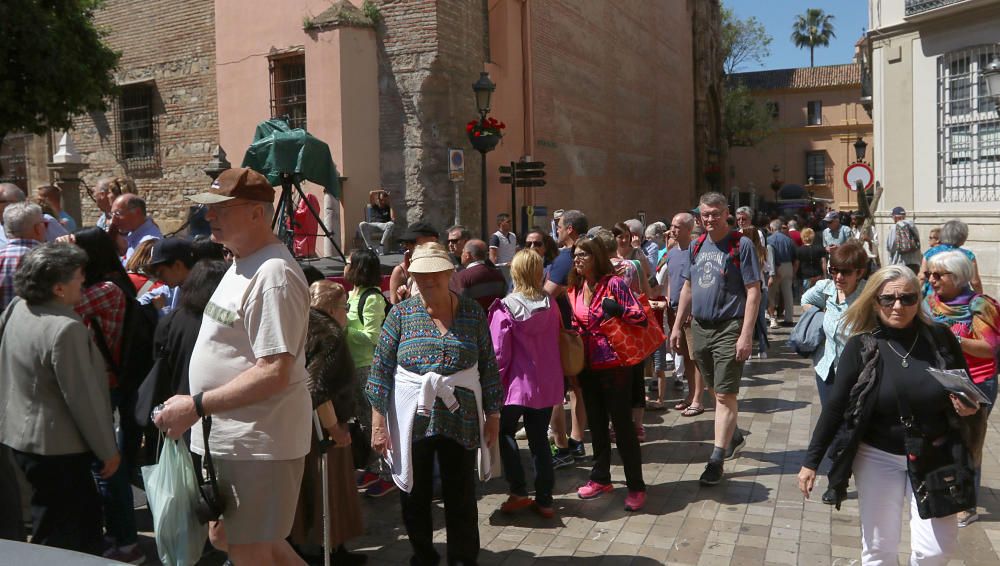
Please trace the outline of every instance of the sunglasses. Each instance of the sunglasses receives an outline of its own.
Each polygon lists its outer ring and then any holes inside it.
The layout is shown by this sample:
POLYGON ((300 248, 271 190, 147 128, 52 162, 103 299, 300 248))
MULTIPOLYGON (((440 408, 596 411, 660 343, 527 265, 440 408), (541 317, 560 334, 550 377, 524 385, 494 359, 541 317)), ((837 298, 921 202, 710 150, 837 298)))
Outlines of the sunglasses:
POLYGON ((947 275, 952 275, 952 272, 944 271, 939 272, 933 271, 926 271, 924 276, 928 279, 940 279, 947 275))
POLYGON ((879 295, 877 298, 879 305, 886 308, 895 306, 896 302, 899 301, 902 305, 907 307, 916 305, 920 299, 919 294, 915 293, 904 293, 906 294, 894 295, 879 295))
POLYGON ((853 269, 846 269, 833 267, 829 267, 828 272, 831 277, 835 276, 839 274, 846 276, 850 276, 859 270, 853 269))
POLYGON ((526 241, 524 245, 528 248, 543 248, 544 246, 544 242, 540 241, 526 241))
POLYGON ((463 239, 459 238, 457 239, 449 239, 448 238, 447 243, 452 244, 457 244, 463 241, 461 240, 463 239))

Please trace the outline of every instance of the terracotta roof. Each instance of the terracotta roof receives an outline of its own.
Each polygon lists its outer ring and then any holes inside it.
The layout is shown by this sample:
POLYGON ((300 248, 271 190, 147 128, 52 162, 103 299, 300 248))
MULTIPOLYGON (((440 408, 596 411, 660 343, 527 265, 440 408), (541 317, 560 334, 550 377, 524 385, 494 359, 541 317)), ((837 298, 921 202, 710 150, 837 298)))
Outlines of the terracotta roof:
POLYGON ((730 76, 729 80, 742 83, 752 90, 801 89, 861 85, 861 65, 857 63, 805 68, 797 68, 741 73, 735 73, 730 76))

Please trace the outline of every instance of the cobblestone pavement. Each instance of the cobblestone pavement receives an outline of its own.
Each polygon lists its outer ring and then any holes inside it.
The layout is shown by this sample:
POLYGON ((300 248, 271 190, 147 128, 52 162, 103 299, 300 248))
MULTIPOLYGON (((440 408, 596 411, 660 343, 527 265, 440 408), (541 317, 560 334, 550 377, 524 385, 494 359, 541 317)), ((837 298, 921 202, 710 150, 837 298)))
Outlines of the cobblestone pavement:
MULTIPOLYGON (((726 480, 714 487, 701 487, 697 481, 711 450, 714 412, 710 409, 694 419, 682 417, 679 411, 647 412, 644 422, 648 438, 642 449, 648 496, 646 509, 634 515, 622 510, 625 494, 623 470, 615 455, 612 470, 616 492, 597 500, 581 501, 574 490, 586 480, 590 458, 571 468, 556 470, 556 518, 547 521, 528 512, 511 517, 496 511, 506 496, 506 483, 501 479, 483 484, 478 504, 483 564, 524 565, 555 563, 635 565, 670 564, 717 566, 789 564, 846 566, 860 563, 860 528, 855 491, 838 512, 818 500, 826 486, 825 477, 819 479, 811 500, 805 502, 798 490, 796 475, 814 423, 819 415, 819 403, 810 362, 783 350, 789 329, 777 330, 769 360, 755 360, 746 368, 741 393, 739 427, 750 434, 740 458, 726 464, 726 480)), ((993 416, 987 438, 979 521, 960 531, 960 555, 950 564, 981 565, 1000 564, 1000 454, 998 416, 993 416)), ((378 500, 363 499, 367 533, 347 546, 367 553, 371 566, 408 564, 411 551, 402 526, 398 497, 394 494, 378 500)), ((439 501, 433 514, 439 552, 445 557, 444 509, 439 501)), ((904 526, 901 564, 906 563, 908 531, 904 526)), ((522 441, 522 457, 529 475, 531 470, 526 443, 522 441)))

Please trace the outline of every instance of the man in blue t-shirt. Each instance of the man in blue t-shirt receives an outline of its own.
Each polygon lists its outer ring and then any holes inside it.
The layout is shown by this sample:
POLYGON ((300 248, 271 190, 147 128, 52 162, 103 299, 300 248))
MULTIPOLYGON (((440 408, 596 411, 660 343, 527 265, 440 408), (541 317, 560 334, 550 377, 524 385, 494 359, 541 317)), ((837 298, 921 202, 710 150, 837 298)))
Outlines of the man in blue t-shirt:
POLYGON ((793 280, 798 267, 798 263, 795 244, 791 238, 782 232, 783 222, 779 219, 770 221, 769 228, 770 233, 767 239, 767 245, 771 246, 773 250, 775 273, 771 274, 768 284, 769 294, 769 302, 767 306, 771 316, 771 328, 778 328, 777 313, 778 300, 782 300, 783 306, 784 322, 789 325, 793 322, 793 280))
POLYGON ((691 329, 694 345, 693 357, 716 400, 714 449, 699 481, 704 485, 717 485, 723 477, 723 460, 734 458, 746 441, 736 428, 738 410, 737 397, 744 363, 750 356, 753 332, 761 297, 759 265, 752 242, 737 232, 731 232, 727 222, 729 215, 727 199, 721 193, 711 192, 700 197, 699 211, 706 233, 690 245, 691 264, 682 274, 684 282, 679 299, 677 316, 671 334, 671 344, 676 349, 680 348, 683 334, 682 323, 689 315, 693 316, 691 329))
MULTIPOLYGON (((667 293, 668 302, 667 315, 668 326, 672 329, 676 323, 681 291, 684 286, 683 273, 690 270, 690 252, 691 234, 696 224, 693 215, 687 212, 680 212, 673 217, 670 228, 670 235, 678 245, 666 251, 665 264, 668 284, 667 293)), ((688 386, 688 395, 677 408, 683 407, 682 416, 696 416, 704 412, 702 397, 704 383, 699 369, 693 358, 694 346, 690 320, 682 320, 681 325, 682 338, 680 342, 680 347, 673 350, 684 358, 684 376, 688 386)))
MULTIPOLYGON (((560 310, 565 328, 571 328, 572 312, 566 293, 569 274, 573 268, 573 250, 578 239, 588 232, 589 223, 585 215, 578 210, 565 210, 557 221, 557 241, 561 247, 558 257, 546 268, 544 290, 556 303, 560 310)), ((572 465, 576 459, 581 459, 585 457, 583 438, 586 420, 586 415, 579 383, 576 376, 566 376, 570 403, 572 428, 567 437, 564 412, 561 402, 553 408, 550 426, 557 451, 553 458, 554 469, 572 465)))

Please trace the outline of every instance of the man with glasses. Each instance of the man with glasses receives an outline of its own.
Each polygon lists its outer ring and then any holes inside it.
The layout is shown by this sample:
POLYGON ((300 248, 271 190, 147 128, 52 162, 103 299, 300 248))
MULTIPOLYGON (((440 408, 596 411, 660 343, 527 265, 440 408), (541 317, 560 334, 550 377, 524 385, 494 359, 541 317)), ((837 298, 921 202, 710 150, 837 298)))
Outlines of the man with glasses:
POLYGON ((41 207, 37 204, 24 202, 18 202, 5 207, 2 214, 4 228, 10 239, 0 252, 0 310, 5 309, 15 296, 13 280, 16 271, 25 255, 36 246, 45 241, 46 228, 41 207))
POLYGON ((775 269, 768 282, 769 296, 769 303, 768 307, 771 317, 770 327, 774 329, 779 328, 776 312, 780 295, 783 305, 783 317, 785 325, 791 325, 793 321, 793 278, 798 269, 798 263, 795 245, 791 238, 781 231, 785 224, 779 218, 770 222, 769 227, 770 235, 767 240, 767 245, 771 246, 773 250, 775 269))
POLYGON ((706 232, 690 245, 690 266, 682 274, 684 282, 679 299, 679 304, 670 339, 673 349, 680 350, 682 346, 684 320, 693 315, 692 328, 694 347, 693 357, 716 401, 714 448, 699 482, 704 485, 717 485, 723 478, 723 459, 734 459, 746 441, 737 429, 738 404, 737 399, 743 367, 751 352, 753 332, 761 297, 759 265, 753 243, 738 232, 731 231, 728 224, 728 201, 721 193, 709 192, 700 197, 699 210, 706 232))
POLYGON ((159 228, 147 213, 145 201, 137 195, 127 193, 117 197, 112 206, 109 232, 113 235, 119 234, 125 237, 125 249, 118 252, 123 252, 124 258, 127 261, 142 242, 152 239, 159 239, 163 237, 159 228))
POLYGON ((222 520, 209 526, 212 545, 227 552, 234 564, 305 564, 286 541, 292 528, 304 467, 304 456, 310 451, 312 404, 308 390, 304 353, 309 309, 309 294, 305 276, 285 245, 271 231, 275 192, 264 176, 250 169, 229 169, 220 174, 208 191, 188 198, 206 206, 213 239, 229 248, 236 258, 208 302, 190 363, 190 394, 168 398, 155 423, 175 440, 191 428, 191 450, 202 455, 210 449, 224 506, 222 520), (210 423, 211 435, 202 432, 203 422, 210 423))
MULTIPOLYGON (((1 217, 7 205, 26 201, 26 195, 17 185, 10 183, 0 183, 0 215, 1 217)), ((45 224, 45 238, 41 241, 54 242, 58 238, 70 234, 53 216, 43 213, 42 217, 45 224)), ((4 230, 0 226, 0 249, 7 244, 8 238, 4 230)))
POLYGON ((447 229, 447 246, 453 262, 456 266, 456 272, 461 271, 464 267, 461 259, 464 248, 471 238, 471 233, 469 229, 463 225, 455 225, 447 229))

